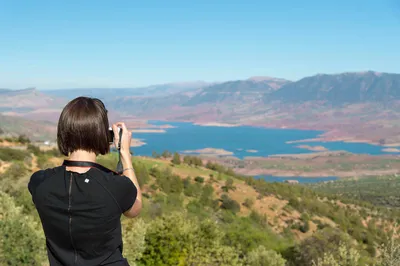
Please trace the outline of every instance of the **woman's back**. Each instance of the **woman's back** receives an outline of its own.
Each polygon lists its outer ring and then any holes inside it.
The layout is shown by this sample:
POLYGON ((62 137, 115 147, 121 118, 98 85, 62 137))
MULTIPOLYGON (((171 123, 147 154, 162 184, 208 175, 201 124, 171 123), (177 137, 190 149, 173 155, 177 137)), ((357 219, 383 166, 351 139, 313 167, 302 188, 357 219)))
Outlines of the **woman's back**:
POLYGON ((122 242, 120 216, 134 204, 137 194, 137 189, 129 178, 111 173, 106 173, 93 167, 85 173, 68 172, 65 166, 55 168, 37 172, 32 175, 28 187, 41 219, 46 238, 49 260, 51 265, 128 265, 122 254, 122 242))

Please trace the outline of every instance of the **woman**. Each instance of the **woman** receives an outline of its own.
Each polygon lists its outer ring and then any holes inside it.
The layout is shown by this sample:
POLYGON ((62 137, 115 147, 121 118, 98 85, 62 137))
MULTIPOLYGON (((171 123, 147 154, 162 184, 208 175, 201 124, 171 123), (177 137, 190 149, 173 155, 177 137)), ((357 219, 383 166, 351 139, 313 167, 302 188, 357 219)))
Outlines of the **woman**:
POLYGON ((33 174, 28 185, 34 203, 40 217, 46 238, 47 251, 50 265, 83 265, 87 266, 96 265, 129 265, 122 255, 121 214, 131 218, 135 217, 139 214, 142 207, 142 198, 138 182, 132 167, 130 150, 131 134, 127 129, 124 123, 117 123, 112 126, 115 138, 114 144, 119 143, 118 127, 122 129, 120 153, 123 167, 122 175, 117 174, 95 163, 97 155, 109 153, 110 143, 108 131, 109 127, 107 112, 104 105, 100 100, 86 97, 79 97, 68 103, 63 110, 59 119, 57 133, 57 140, 59 151, 70 159, 61 166, 39 171, 33 174))

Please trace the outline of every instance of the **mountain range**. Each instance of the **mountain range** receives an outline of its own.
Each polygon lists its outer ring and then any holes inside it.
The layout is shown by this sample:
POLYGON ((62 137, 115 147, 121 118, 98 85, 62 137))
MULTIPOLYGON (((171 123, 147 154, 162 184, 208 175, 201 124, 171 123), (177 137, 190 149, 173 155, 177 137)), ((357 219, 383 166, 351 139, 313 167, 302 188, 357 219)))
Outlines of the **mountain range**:
POLYGON ((0 89, 0 111, 5 115, 12 115, 30 119, 57 121, 60 110, 67 101, 80 95, 96 97, 102 99, 115 118, 120 117, 167 120, 189 121, 201 123, 215 122, 277 127, 326 130, 325 139, 336 139, 365 140, 376 143, 400 143, 400 74, 383 73, 368 71, 366 72, 351 72, 336 74, 320 74, 293 81, 278 78, 264 77, 252 77, 248 79, 213 83, 201 82, 173 83, 149 86, 141 88, 123 89, 62 89, 50 91, 31 89, 17 91, 4 89, 0 89))

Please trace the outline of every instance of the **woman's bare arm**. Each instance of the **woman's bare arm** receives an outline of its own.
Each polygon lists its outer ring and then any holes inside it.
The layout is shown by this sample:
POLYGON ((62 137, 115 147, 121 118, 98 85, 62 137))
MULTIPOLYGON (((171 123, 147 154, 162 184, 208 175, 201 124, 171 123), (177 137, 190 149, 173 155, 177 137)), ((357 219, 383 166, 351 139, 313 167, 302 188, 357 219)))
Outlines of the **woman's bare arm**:
POLYGON ((131 218, 135 217, 139 215, 142 208, 142 196, 140 187, 132 166, 132 160, 130 152, 131 134, 126 127, 125 123, 120 122, 113 125, 113 129, 115 138, 114 143, 118 143, 119 140, 118 127, 122 127, 122 134, 120 154, 121 154, 121 161, 124 169, 123 174, 131 180, 137 189, 137 196, 135 201, 132 207, 128 211, 124 212, 124 216, 131 218))

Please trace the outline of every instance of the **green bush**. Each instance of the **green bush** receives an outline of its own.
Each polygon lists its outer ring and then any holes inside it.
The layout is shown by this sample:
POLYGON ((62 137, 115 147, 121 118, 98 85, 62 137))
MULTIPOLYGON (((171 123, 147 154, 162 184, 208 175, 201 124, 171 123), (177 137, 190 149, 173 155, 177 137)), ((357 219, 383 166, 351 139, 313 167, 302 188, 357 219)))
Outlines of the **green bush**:
POLYGON ((199 176, 196 176, 194 180, 199 183, 203 183, 204 182, 204 178, 199 176))
POLYGON ((30 140, 27 136, 23 135, 19 135, 19 137, 17 139, 18 142, 24 144, 30 143, 30 140))
POLYGON ((29 217, 21 213, 21 208, 17 207, 11 197, 0 191, 0 265, 42 265, 46 259, 44 235, 39 224, 29 217))
POLYGON ((29 173, 28 171, 22 162, 13 162, 1 176, 0 181, 0 187, 2 191, 7 193, 14 194, 20 187, 19 180, 25 178, 29 173))
POLYGON ((231 247, 223 246, 222 243, 223 234, 214 222, 207 220, 201 222, 197 222, 180 213, 172 213, 172 214, 155 219, 148 227, 145 239, 145 250, 142 257, 138 262, 142 265, 241 265, 237 253, 231 247))
POLYGON ((244 206, 250 209, 254 204, 254 199, 250 198, 246 198, 243 204, 244 206))
POLYGON ((32 144, 28 144, 27 149, 29 151, 35 155, 37 156, 43 154, 43 150, 42 152, 38 146, 32 144))
POLYGON ((28 152, 24 150, 12 149, 13 148, 3 147, 1 148, 0 149, 0 160, 5 161, 23 161, 25 158, 30 156, 28 152))
POLYGON ((240 211, 240 204, 236 201, 230 198, 228 195, 224 194, 221 197, 221 202, 222 200, 221 207, 223 209, 224 209, 234 212, 232 213, 236 213, 240 211))
POLYGON ((285 266, 286 261, 281 255, 276 252, 272 250, 268 250, 263 246, 261 245, 249 253, 247 259, 247 265, 252 266, 285 266))
POLYGON ((122 234, 123 238, 124 250, 124 255, 128 260, 129 262, 133 263, 141 258, 143 253, 145 249, 145 238, 148 225, 142 218, 132 219, 124 218, 122 221, 122 228, 123 232, 122 234))
POLYGON ((179 154, 175 152, 173 156, 173 159, 171 161, 173 164, 178 165, 181 163, 181 159, 179 154))
POLYGON ((163 153, 161 155, 161 157, 166 158, 170 158, 172 156, 171 152, 170 152, 167 150, 163 151, 163 153))

